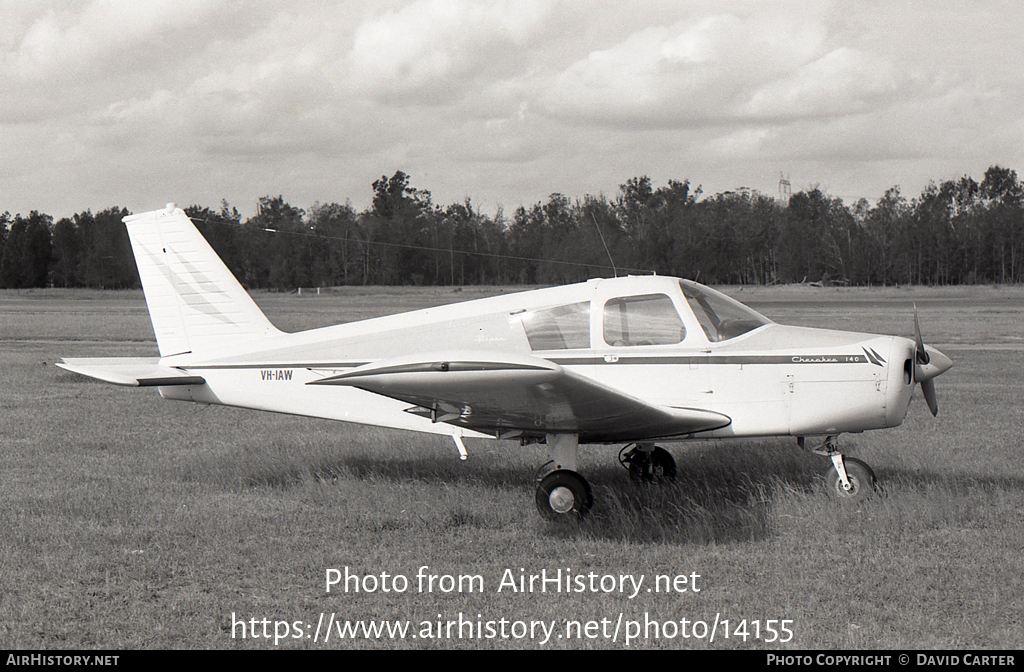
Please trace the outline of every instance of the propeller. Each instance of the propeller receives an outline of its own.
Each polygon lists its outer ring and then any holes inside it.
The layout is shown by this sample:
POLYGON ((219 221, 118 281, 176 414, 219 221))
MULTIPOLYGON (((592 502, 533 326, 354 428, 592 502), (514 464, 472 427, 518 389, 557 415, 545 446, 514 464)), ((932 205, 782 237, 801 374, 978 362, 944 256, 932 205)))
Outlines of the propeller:
POLYGON ((938 409, 937 396, 934 382, 934 378, 949 369, 952 365, 952 361, 939 351, 924 344, 921 334, 917 308, 915 302, 914 307, 914 318, 916 349, 915 354, 915 380, 920 383, 921 389, 929 409, 933 416, 937 416, 938 409))

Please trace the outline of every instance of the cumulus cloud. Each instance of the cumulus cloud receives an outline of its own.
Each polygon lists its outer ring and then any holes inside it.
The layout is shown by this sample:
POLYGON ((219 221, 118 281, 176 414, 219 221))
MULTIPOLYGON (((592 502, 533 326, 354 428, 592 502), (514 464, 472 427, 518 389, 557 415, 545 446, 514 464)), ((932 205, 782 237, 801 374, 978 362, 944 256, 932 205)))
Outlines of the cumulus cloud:
POLYGON ((253 202, 267 190, 308 194, 308 201, 365 196, 373 179, 401 168, 441 200, 466 197, 511 205, 559 190, 569 194, 611 190, 633 174, 696 180, 710 192, 740 185, 773 187, 781 168, 798 176, 799 168, 851 164, 848 191, 883 192, 905 166, 952 165, 1020 162, 1022 80, 1024 49, 1017 33, 1021 9, 1011 3, 955 8, 797 0, 750 3, 737 0, 631 0, 585 4, 561 0, 386 0, 380 3, 312 0, 0 0, 0 143, 5 147, 6 193, 21 202, 0 202, 0 210, 107 206, 97 194, 133 192, 150 205, 192 194, 253 202))
POLYGON ((743 113, 756 118, 796 118, 808 116, 842 115, 863 112, 873 104, 880 104, 900 91, 900 77, 891 63, 884 59, 847 47, 841 47, 830 52, 782 78, 757 89, 742 109, 743 113))
POLYGON ((39 81, 59 73, 88 73, 92 70, 94 76, 110 75, 109 69, 133 68, 132 55, 146 55, 162 50, 166 56, 171 37, 178 37, 179 31, 194 27, 222 10, 223 5, 216 0, 154 0, 143 2, 128 0, 94 0, 83 7, 72 5, 62 11, 50 8, 29 26, 15 52, 7 55, 5 64, 9 74, 30 81, 39 81))
POLYGON ((352 82, 370 95, 386 98, 413 94, 430 99, 449 99, 462 96, 459 88, 476 79, 515 67, 518 52, 544 28, 552 4, 546 0, 417 0, 399 11, 389 12, 366 21, 356 31, 350 62, 352 82))
POLYGON ((202 60, 210 36, 231 34, 239 3, 210 0, 157 0, 150 2, 132 2, 128 0, 95 0, 84 4, 49 1, 23 5, 36 7, 34 13, 21 12, 7 27, 0 56, 0 88, 7 94, 0 99, 0 120, 24 122, 59 117, 105 107, 113 99, 180 85, 192 77, 195 69, 203 67, 202 60))
POLYGON ((627 124, 642 122, 665 125, 728 124, 759 119, 786 118, 850 112, 896 89, 898 79, 890 62, 849 47, 831 48, 827 21, 811 12, 781 16, 767 12, 746 15, 719 14, 666 27, 652 26, 637 32, 610 48, 591 52, 585 59, 575 62, 553 79, 542 103, 551 114, 627 124))

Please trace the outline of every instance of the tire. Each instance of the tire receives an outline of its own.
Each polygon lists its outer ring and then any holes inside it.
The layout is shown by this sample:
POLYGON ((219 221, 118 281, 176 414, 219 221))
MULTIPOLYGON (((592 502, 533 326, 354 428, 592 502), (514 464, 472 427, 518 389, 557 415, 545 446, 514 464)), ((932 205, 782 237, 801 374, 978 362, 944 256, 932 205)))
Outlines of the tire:
POLYGON ((634 482, 642 484, 648 483, 657 484, 669 483, 675 480, 677 473, 677 467, 674 459, 668 451, 660 447, 655 447, 649 454, 636 450, 629 461, 628 466, 630 477, 634 482))
POLYGON ((876 491, 876 477, 870 467, 862 461, 855 458, 844 457, 844 464, 851 486, 851 490, 845 490, 837 470, 833 464, 826 476, 829 493, 842 501, 855 502, 861 502, 870 498, 876 491))
POLYGON ((586 516, 593 504, 593 496, 589 483, 577 472, 566 470, 559 470, 545 476, 536 490, 536 505, 542 517, 551 521, 580 520, 586 516))

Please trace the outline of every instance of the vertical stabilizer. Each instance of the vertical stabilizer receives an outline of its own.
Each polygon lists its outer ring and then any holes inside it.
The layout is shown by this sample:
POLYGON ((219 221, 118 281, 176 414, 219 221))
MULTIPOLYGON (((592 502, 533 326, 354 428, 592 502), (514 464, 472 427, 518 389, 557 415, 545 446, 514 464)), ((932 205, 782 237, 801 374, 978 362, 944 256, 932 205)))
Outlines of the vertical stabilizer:
POLYGON ((181 209, 169 203, 166 209, 124 217, 161 356, 203 351, 280 333, 269 321, 181 209))

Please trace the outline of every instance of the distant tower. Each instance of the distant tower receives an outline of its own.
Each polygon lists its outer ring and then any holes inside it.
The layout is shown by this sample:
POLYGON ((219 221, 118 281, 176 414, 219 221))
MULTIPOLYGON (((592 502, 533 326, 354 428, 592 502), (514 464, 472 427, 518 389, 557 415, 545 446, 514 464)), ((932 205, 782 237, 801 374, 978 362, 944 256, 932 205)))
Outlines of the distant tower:
POLYGON ((784 176, 780 170, 780 177, 778 191, 779 189, 779 199, 783 204, 787 204, 792 194, 791 183, 788 175, 784 176))

